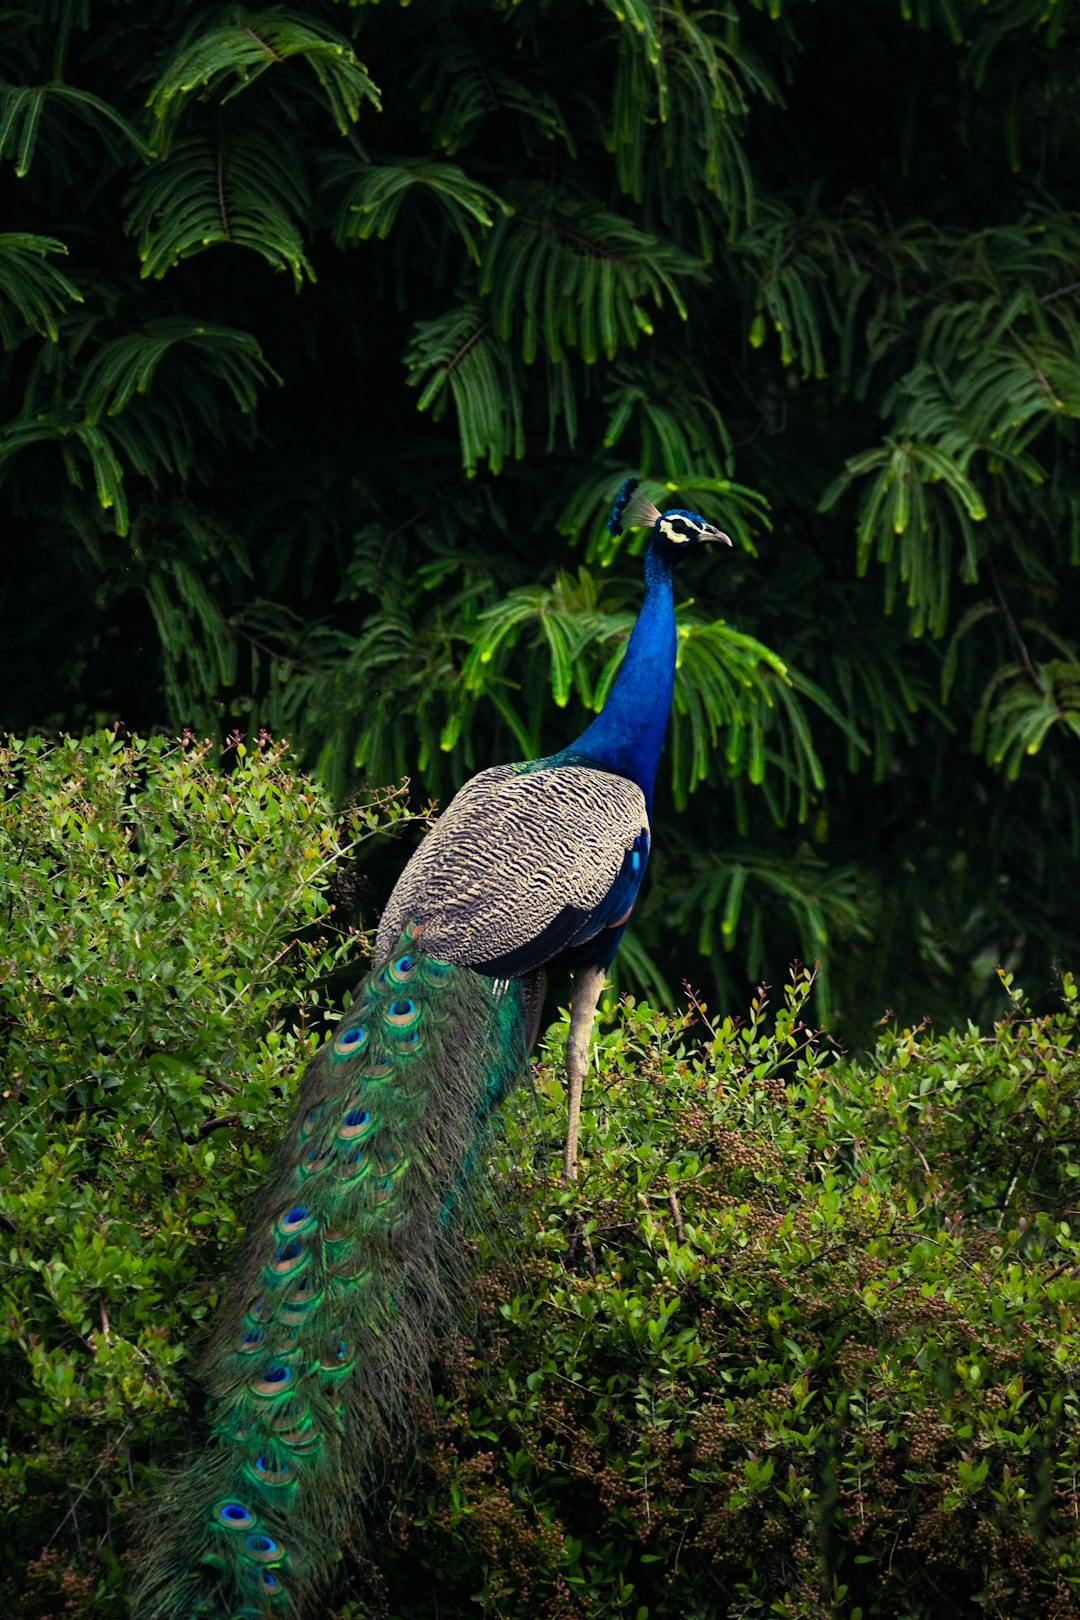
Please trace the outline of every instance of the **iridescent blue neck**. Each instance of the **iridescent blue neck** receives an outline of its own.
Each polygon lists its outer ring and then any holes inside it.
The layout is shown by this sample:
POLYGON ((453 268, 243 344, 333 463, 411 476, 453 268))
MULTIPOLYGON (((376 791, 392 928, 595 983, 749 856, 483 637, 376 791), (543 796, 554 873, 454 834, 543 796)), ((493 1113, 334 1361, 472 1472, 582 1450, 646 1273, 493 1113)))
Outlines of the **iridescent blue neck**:
POLYGON ((670 559, 650 547, 645 560, 645 592, 643 604, 629 639, 624 659, 602 711, 564 754, 587 757, 614 772, 633 780, 641 789, 651 814, 653 788, 673 693, 676 650, 676 632, 670 559))

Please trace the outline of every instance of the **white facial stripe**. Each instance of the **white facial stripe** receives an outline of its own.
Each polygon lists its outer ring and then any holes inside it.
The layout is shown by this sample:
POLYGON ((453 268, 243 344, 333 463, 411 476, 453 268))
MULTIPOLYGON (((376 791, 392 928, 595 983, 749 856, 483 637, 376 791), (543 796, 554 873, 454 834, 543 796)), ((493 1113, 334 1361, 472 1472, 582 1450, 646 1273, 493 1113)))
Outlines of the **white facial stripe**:
POLYGON ((670 519, 663 517, 659 525, 659 533, 673 544, 683 544, 688 543, 696 537, 699 531, 684 518, 670 519))

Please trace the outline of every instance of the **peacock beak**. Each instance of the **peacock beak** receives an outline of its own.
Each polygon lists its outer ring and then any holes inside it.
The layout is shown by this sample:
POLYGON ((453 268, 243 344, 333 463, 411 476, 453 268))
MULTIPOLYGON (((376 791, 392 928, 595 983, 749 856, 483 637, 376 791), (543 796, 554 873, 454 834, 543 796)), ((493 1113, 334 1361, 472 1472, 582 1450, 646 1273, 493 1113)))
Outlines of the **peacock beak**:
POLYGON ((704 542, 720 542, 731 546, 733 543, 729 535, 710 525, 705 525, 700 534, 699 539, 704 542))

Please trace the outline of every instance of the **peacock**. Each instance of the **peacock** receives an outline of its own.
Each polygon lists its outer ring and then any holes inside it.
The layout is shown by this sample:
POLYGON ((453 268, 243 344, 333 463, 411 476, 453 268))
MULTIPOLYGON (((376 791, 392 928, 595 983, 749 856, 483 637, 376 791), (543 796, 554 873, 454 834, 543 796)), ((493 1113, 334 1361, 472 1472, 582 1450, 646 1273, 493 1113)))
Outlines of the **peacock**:
POLYGON ((672 569, 676 557, 696 544, 731 540, 693 511, 657 508, 631 478, 614 499, 609 528, 649 527, 643 604, 607 702, 577 741, 551 756, 486 769, 465 783, 404 867, 378 927, 374 968, 301 1081, 298 1106, 250 1219, 201 1368, 212 1428, 204 1449, 160 1493, 145 1533, 133 1612, 142 1620, 241 1620, 309 1614, 336 1561, 355 1498, 402 1419, 409 1393, 426 1378, 433 1329, 463 1287, 459 1224, 498 1108, 523 1069, 538 1033, 547 967, 562 963, 574 972, 567 1057, 568 1123, 563 1174, 575 1174, 582 1088, 596 1004, 640 889, 649 854, 652 793, 673 691, 676 654, 672 569))

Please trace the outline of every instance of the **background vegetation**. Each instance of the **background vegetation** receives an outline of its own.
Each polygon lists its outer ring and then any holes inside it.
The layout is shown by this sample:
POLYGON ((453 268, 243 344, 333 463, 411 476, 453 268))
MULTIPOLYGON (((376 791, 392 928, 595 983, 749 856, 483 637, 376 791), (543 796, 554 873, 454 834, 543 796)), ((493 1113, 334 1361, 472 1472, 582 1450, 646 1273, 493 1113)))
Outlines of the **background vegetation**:
POLYGON ((133 728, 286 734, 336 794, 410 775, 441 796, 478 765, 563 744, 601 701, 639 597, 638 562, 601 529, 611 491, 633 467, 733 531, 735 557, 695 560, 681 577, 681 666, 653 877, 622 966, 654 996, 689 973, 736 1006, 794 955, 823 961, 815 1002, 848 1042, 863 1039, 884 1006, 950 1020, 1000 1010, 999 961, 1041 995, 1077 949, 1080 552, 1077 13, 1067 0, 735 1, 716 9, 652 0, 418 0, 406 9, 318 0, 251 8, 143 0, 45 0, 0 18, 0 144, 10 227, 0 239, 4 422, 0 453, 0 685, 12 729, 79 730, 118 718, 133 728))
MULTIPOLYGON (((387 1478, 344 1559, 332 1610, 339 1620, 460 1620, 479 1612, 509 1620, 674 1620, 773 1615, 785 1620, 941 1620, 945 1615, 1060 1620, 1080 1614, 1080 1413, 1076 1388, 1080 1295, 1077 990, 1067 976, 1059 1012, 1034 1017, 1009 985, 1010 1011, 992 1033, 890 1029, 861 1063, 841 1057, 804 1022, 810 978, 798 973, 770 1006, 759 996, 740 1020, 701 1005, 673 1015, 609 998, 586 1108, 582 1179, 559 1186, 564 1024, 556 1025, 492 1168, 492 1217, 476 1254, 479 1309, 437 1367, 434 1399, 416 1412, 422 1444, 387 1460, 387 1478)), ((0 804, 0 1043, 4 1054, 0 1197, 0 1610, 23 1620, 106 1620, 122 1597, 132 1509, 187 1446, 199 1398, 187 1371, 219 1292, 244 1203, 258 1185, 300 1071, 337 1005, 338 965, 360 942, 342 934, 327 885, 341 849, 401 824, 401 801, 382 800, 335 821, 324 792, 291 772, 275 746, 232 751, 224 778, 194 742, 129 744, 106 732, 84 743, 14 745, 0 759, 16 790, 0 804)))

